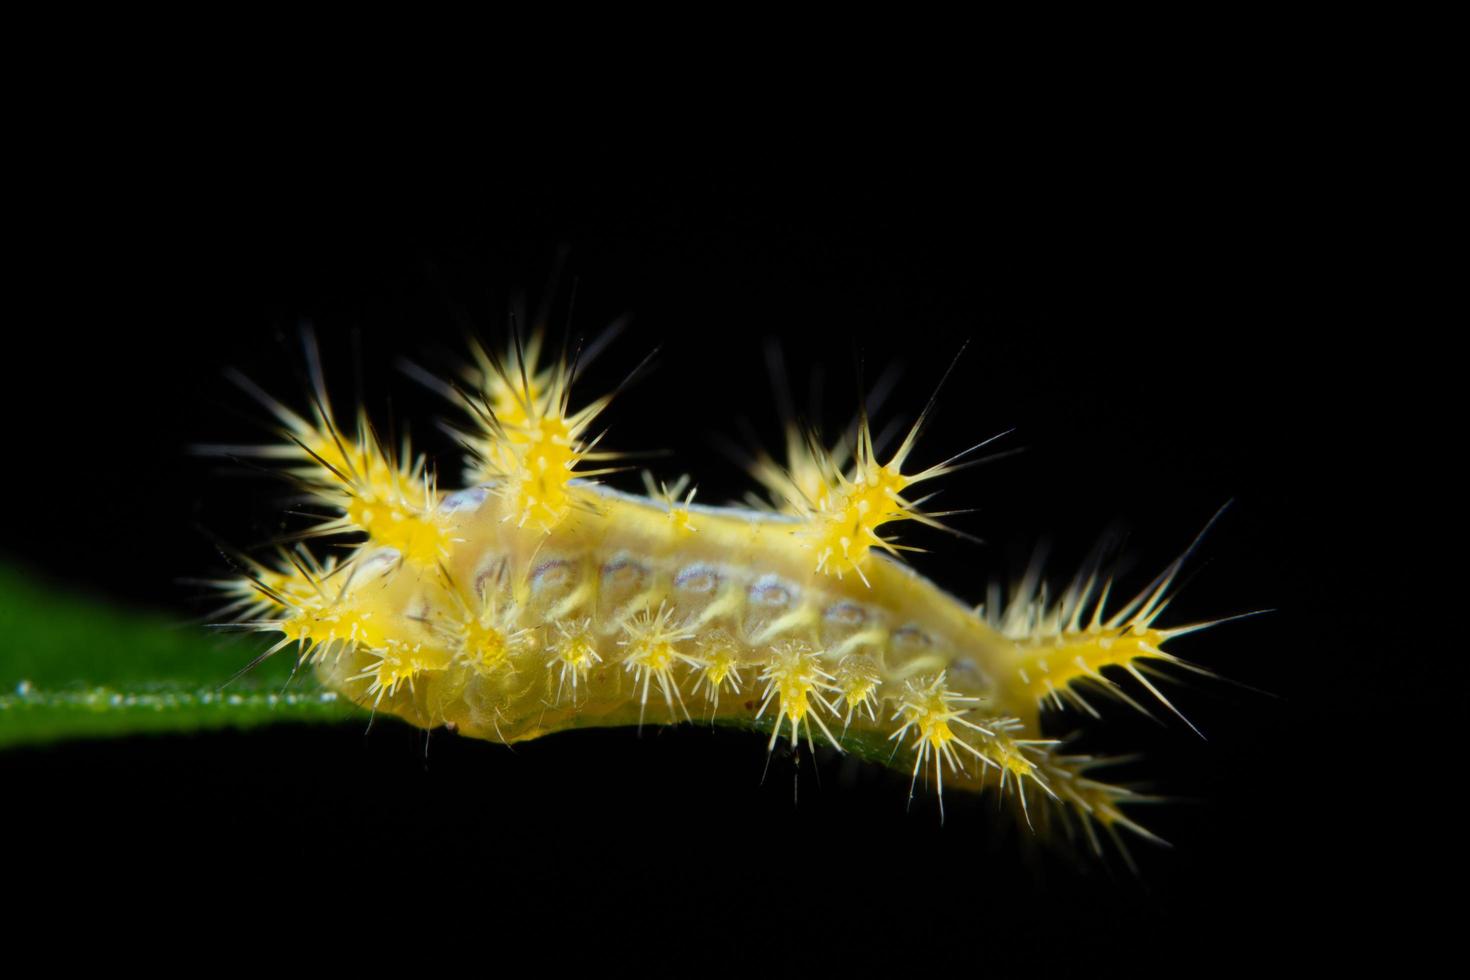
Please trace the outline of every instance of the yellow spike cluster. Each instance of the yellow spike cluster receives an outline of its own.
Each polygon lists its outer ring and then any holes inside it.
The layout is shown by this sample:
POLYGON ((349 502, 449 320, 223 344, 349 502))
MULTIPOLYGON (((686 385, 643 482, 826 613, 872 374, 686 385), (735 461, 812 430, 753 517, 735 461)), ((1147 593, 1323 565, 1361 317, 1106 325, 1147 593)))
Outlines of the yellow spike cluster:
POLYGON ((292 462, 289 472, 311 503, 331 514, 301 536, 316 537, 353 532, 366 533, 381 546, 395 548, 405 560, 420 567, 431 567, 448 553, 445 527, 435 510, 438 494, 423 457, 413 455, 406 437, 397 452, 385 448, 363 412, 358 413, 355 434, 348 435, 335 419, 319 375, 315 380, 313 415, 311 422, 273 400, 263 399, 281 424, 282 443, 276 446, 235 448, 232 452, 292 462))
POLYGON ((802 524, 793 534, 814 557, 816 572, 841 579, 852 574, 868 584, 866 572, 877 550, 897 559, 902 551, 919 551, 878 533, 880 527, 910 520, 941 530, 947 530, 938 518, 945 515, 925 512, 920 504, 903 496, 908 487, 952 473, 964 453, 922 471, 906 474, 904 470, 926 417, 922 415, 886 463, 880 462, 865 413, 860 419, 854 445, 849 449, 846 439, 830 450, 824 449, 811 434, 803 435, 794 424, 787 429, 787 463, 784 467, 768 456, 757 458, 751 474, 770 492, 775 511, 802 519, 802 524))
POLYGON ((526 348, 514 343, 504 359, 491 357, 476 344, 478 395, 462 399, 481 424, 481 429, 464 440, 470 455, 465 476, 470 485, 492 484, 505 502, 507 519, 548 532, 563 521, 578 501, 567 487, 574 478, 589 478, 609 471, 576 469, 583 462, 616 458, 614 454, 593 452, 596 439, 586 441, 586 431, 612 400, 607 395, 574 412, 570 411, 572 369, 564 359, 548 369, 538 366, 542 343, 538 334, 526 348))
MULTIPOLYGON (((362 415, 350 440, 334 421, 319 382, 312 422, 271 402, 286 441, 258 454, 286 461, 295 480, 327 516, 308 536, 350 534, 359 539, 342 561, 317 561, 301 542, 269 565, 247 560, 245 578, 220 585, 245 626, 278 637, 263 657, 292 646, 325 684, 363 705, 416 723, 508 743, 572 727, 702 719, 762 729, 773 751, 785 734, 793 752, 822 742, 891 765, 917 782, 1004 794, 1031 823, 1031 802, 1045 801, 1088 828, 1141 830, 1118 810, 1137 796, 1083 775, 1094 761, 1062 754, 1044 730, 1049 711, 1089 706, 1078 690, 1086 685, 1132 700, 1125 683, 1102 675, 1110 666, 1135 675, 1136 687, 1163 701, 1140 665, 1180 662, 1162 644, 1186 631, 1157 628, 1178 564, 1117 613, 1104 615, 1108 587, 1089 575, 1050 605, 1032 577, 1010 598, 973 609, 898 563, 899 546, 879 529, 904 520, 939 524, 905 494, 913 485, 953 471, 955 460, 906 474, 923 418, 883 463, 863 417, 848 451, 791 435, 786 469, 766 458, 755 467, 781 513, 695 504, 687 476, 670 485, 645 474, 646 498, 602 488, 584 463, 614 459, 586 431, 610 403, 606 396, 572 411, 572 369, 564 360, 542 367, 539 339, 494 358, 479 349, 466 379, 474 389, 443 387, 468 413, 469 486, 454 492, 439 491, 421 459, 386 453, 362 415)), ((1040 819, 1037 826, 1068 826, 1060 815, 1040 819)))

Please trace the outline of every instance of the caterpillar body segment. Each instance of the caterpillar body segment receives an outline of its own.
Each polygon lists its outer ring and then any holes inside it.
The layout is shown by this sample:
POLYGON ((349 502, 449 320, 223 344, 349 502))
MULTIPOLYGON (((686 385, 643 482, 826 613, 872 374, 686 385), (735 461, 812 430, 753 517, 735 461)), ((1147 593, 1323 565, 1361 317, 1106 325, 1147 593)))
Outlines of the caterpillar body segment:
POLYGON ((645 473, 646 497, 597 484, 618 453, 601 449, 591 427, 612 396, 573 407, 574 364, 539 365, 542 344, 535 339, 496 358, 478 348, 467 384, 438 386, 468 414, 466 490, 441 491, 423 459, 386 451, 363 415, 350 439, 335 422, 318 378, 312 422, 261 396, 282 424, 284 443, 256 454, 285 461, 303 493, 329 514, 306 537, 353 533, 361 540, 340 560, 318 562, 300 542, 271 564, 248 562, 242 579, 220 584, 243 626, 276 636, 264 657, 290 647, 331 688, 365 706, 427 728, 447 726, 469 736, 511 744, 569 728, 705 721, 762 729, 769 743, 850 750, 900 770, 917 784, 1002 793, 1032 827, 1083 827, 1090 840, 1121 829, 1147 834, 1119 808, 1141 797, 1086 775, 1100 761, 1068 754, 1045 733, 1048 713, 1071 708, 1094 714, 1082 690, 1098 688, 1143 707, 1103 670, 1118 667, 1167 706, 1144 670, 1149 664, 1182 663, 1162 646, 1190 628, 1159 628, 1178 563, 1133 601, 1106 613, 1109 586, 1096 575, 1081 579, 1052 605, 1030 576, 1007 603, 997 594, 978 609, 955 598, 898 560, 904 546, 879 530, 907 520, 940 525, 908 488, 960 468, 968 451, 930 468, 904 472, 929 409, 882 462, 863 415, 853 437, 829 451, 790 428, 787 468, 763 457, 754 467, 774 506, 758 510, 696 503, 687 476, 667 485, 645 473))
MULTIPOLYGON (((683 720, 676 698, 698 686, 720 694, 719 716, 758 713, 768 681, 781 693, 768 710, 796 711, 796 721, 810 723, 813 711, 843 727, 837 701, 857 709, 847 728, 880 724, 872 705, 888 697, 890 715, 907 681, 948 671, 955 690, 998 700, 1001 690, 988 678, 1010 655, 1010 645, 963 604, 901 564, 876 557, 868 567, 868 586, 856 578, 837 579, 816 571, 796 534, 801 524, 793 519, 733 509, 688 505, 695 533, 670 520, 668 505, 580 482, 569 487, 580 503, 551 533, 521 526, 489 486, 446 496, 446 532, 457 543, 450 557, 432 573, 418 573, 390 549, 366 551, 356 572, 340 572, 323 584, 337 623, 365 604, 400 622, 403 637, 424 648, 455 646, 442 640, 466 619, 465 610, 489 605, 501 610, 502 631, 530 629, 534 638, 464 688, 463 703, 448 703, 428 693, 440 678, 426 665, 411 694, 378 703, 423 725, 451 724, 468 734, 512 742, 585 722, 567 722, 571 716, 595 716, 609 723, 634 723, 652 709, 642 696, 648 683, 667 720, 683 720), (568 635, 582 638, 575 698, 570 684, 555 692, 568 635), (811 663, 811 670, 783 670, 781 663, 811 663), (340 597, 331 591, 335 580, 345 581, 340 597), (499 683, 513 674, 524 687, 499 683)), ((351 657, 329 656, 322 662, 354 679, 380 658, 370 644, 351 657)), ((452 663, 452 658, 418 653, 423 664, 452 663)), ((385 670, 394 671, 400 657, 389 654, 385 670)))

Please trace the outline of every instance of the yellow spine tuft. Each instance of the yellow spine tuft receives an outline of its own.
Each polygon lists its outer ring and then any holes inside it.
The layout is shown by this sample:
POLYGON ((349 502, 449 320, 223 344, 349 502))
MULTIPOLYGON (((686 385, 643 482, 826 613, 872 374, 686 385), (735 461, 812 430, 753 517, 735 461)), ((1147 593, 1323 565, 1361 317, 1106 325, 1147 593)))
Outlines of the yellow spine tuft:
POLYGON ((557 686, 555 700, 559 704, 564 690, 568 690, 571 701, 575 704, 578 693, 579 684, 585 686, 589 672, 602 661, 590 617, 581 620, 567 622, 559 621, 554 624, 556 636, 551 643, 547 665, 549 671, 558 671, 557 686))
POLYGON ((675 710, 676 701, 686 720, 690 719, 677 683, 673 677, 674 668, 681 664, 699 666, 697 658, 682 651, 679 646, 694 635, 676 624, 673 609, 661 604, 656 612, 644 610, 622 624, 626 636, 618 643, 625 648, 624 669, 633 674, 635 688, 641 688, 639 721, 641 725, 652 682, 656 680, 674 721, 678 720, 675 710))
POLYGON ((809 723, 814 720, 830 744, 841 750, 840 744, 823 721, 817 708, 822 708, 832 715, 837 713, 834 705, 825 697, 824 692, 836 692, 832 675, 822 669, 820 653, 810 645, 797 640, 786 640, 771 646, 771 659, 759 676, 766 684, 757 718, 762 717, 774 699, 778 705, 768 748, 773 749, 782 731, 783 723, 789 723, 791 743, 799 746, 799 734, 804 729, 809 748, 815 750, 809 723))
POLYGON ((459 401, 469 412, 480 430, 462 440, 470 455, 465 477, 472 484, 491 484, 507 504, 504 519, 548 533, 561 524, 580 502, 571 482, 611 472, 607 469, 577 469, 583 462, 616 459, 618 454, 594 451, 601 436, 587 440, 587 430, 611 401, 611 395, 599 398, 574 413, 569 409, 574 369, 564 358, 547 368, 538 366, 541 344, 539 334, 526 347, 516 341, 505 358, 493 357, 477 347, 479 393, 475 397, 459 394, 459 401))

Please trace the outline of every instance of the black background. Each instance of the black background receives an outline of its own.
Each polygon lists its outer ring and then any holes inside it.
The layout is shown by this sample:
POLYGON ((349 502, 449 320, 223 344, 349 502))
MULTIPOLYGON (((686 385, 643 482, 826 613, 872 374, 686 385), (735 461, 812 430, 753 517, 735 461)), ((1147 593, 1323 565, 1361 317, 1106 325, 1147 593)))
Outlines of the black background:
POLYGON ((1117 713, 1104 747, 1147 752, 1135 775, 1192 802, 1142 812, 1173 849, 1136 844, 1137 879, 1119 864, 1039 854, 988 806, 951 795, 943 827, 926 793, 905 813, 905 778, 828 759, 770 762, 758 737, 693 729, 573 733, 510 749, 396 726, 141 739, 8 752, 0 760, 18 888, 85 921, 204 922, 242 944, 271 944, 282 927, 352 931, 352 946, 414 947, 453 922, 471 942, 516 948, 552 938, 551 963, 581 947, 646 965, 686 947, 735 966, 886 959, 1008 974, 1180 969, 1284 945, 1320 958, 1395 939, 1398 919, 1334 940, 1412 866, 1397 849, 1415 808, 1384 755, 1392 704, 1434 715, 1428 665, 1405 656, 1388 672, 1370 638, 1395 635, 1392 583, 1404 570, 1373 557, 1392 535, 1365 513, 1380 489, 1364 459, 1382 446, 1400 368, 1356 352, 1372 285, 1339 262, 1354 222, 1338 205, 1343 187, 1312 140, 1284 119, 1251 119, 1198 102, 1139 114, 1083 113, 1059 129, 988 141, 918 125, 681 134, 667 130, 532 135, 487 124, 456 135, 214 125, 182 118, 144 131, 101 122, 76 153, 57 154, 22 205, 32 230, 6 372, 15 498, 3 556, 66 588, 188 618, 209 609, 181 579, 224 569, 209 535, 248 547, 276 529, 278 483, 187 453, 191 443, 252 441, 265 429, 261 411, 222 378, 228 366, 301 405, 300 321, 313 322, 340 403, 360 386, 375 418, 409 425, 452 484, 459 461, 434 421, 446 408, 395 367, 402 356, 442 370, 461 351, 464 328, 498 346, 518 292, 534 307, 564 257, 551 325, 562 327, 575 280, 574 333, 590 335, 625 313, 631 325, 586 375, 584 395, 608 388, 655 346, 654 367, 610 409, 608 446, 667 452, 650 464, 661 474, 694 473, 704 502, 735 499, 748 483, 717 437, 775 446, 779 430, 764 348, 779 339, 802 400, 818 367, 829 431, 855 408, 857 362, 870 382, 891 364, 904 371, 880 418, 912 418, 968 339, 918 456, 933 462, 1002 429, 1024 452, 947 480, 940 503, 979 509, 953 521, 984 546, 914 530, 920 570, 966 599, 1021 570, 1037 540, 1052 540, 1052 578, 1060 582, 1104 530, 1125 527, 1137 586, 1181 550, 1222 502, 1236 501, 1202 545, 1174 614, 1179 623, 1269 607, 1273 613, 1179 641, 1178 652, 1254 688, 1193 682, 1175 693, 1209 738, 1117 713), (129 880, 169 881, 154 904, 130 909, 129 880))

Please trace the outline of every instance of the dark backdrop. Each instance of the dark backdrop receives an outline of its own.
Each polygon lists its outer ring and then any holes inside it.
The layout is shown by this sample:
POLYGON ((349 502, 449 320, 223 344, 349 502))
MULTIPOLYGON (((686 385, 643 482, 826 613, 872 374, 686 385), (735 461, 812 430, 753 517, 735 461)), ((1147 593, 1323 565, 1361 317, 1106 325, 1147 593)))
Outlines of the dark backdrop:
POLYGON ((264 942, 299 913, 395 946, 465 917, 493 944, 562 936, 631 963, 658 963, 665 943, 752 968, 796 943, 808 958, 892 955, 1013 972, 1064 966, 1176 968, 1285 942, 1319 956, 1331 950, 1314 924, 1358 913, 1357 885, 1393 872, 1402 810, 1377 801, 1369 707, 1392 699, 1430 706, 1426 669, 1408 661, 1386 676, 1362 640, 1392 630, 1381 588, 1401 571, 1363 559, 1387 532, 1359 515, 1375 492, 1357 461, 1379 438, 1393 365, 1358 361, 1340 315, 1363 287, 1324 248, 1344 224, 1317 160, 1282 126, 1236 141, 1177 116, 1169 125, 1112 119, 1073 128, 1068 139, 987 148, 923 131, 562 138, 417 136, 413 153, 377 134, 165 129, 126 147, 105 125, 106 168, 66 153, 24 205, 35 235, 20 271, 28 297, 7 355, 10 518, 2 555, 69 589, 188 618, 208 610, 181 580, 224 569, 210 535, 247 547, 275 531, 279 484, 187 453, 191 443, 251 441, 264 416, 221 372, 233 367, 300 406, 300 322, 313 322, 340 402, 361 390, 376 419, 407 425, 453 481, 459 461, 433 422, 446 408, 396 369, 397 358, 449 364, 466 329, 498 346, 518 294, 534 309, 560 263, 553 321, 585 335, 628 313, 631 325, 588 373, 583 395, 608 388, 655 346, 654 366, 608 413, 610 447, 666 451, 650 464, 662 474, 694 473, 704 502, 734 499, 748 484, 719 439, 775 445, 779 428, 764 349, 778 339, 803 402, 820 370, 820 408, 830 429, 856 407, 857 376, 904 368, 880 418, 912 418, 968 339, 918 457, 932 462, 1002 429, 1025 452, 945 481, 941 503, 978 510, 953 521, 983 546, 915 530, 916 565, 950 590, 977 601, 988 579, 1018 574, 1038 540, 1049 538, 1058 582, 1108 527, 1126 528, 1138 586, 1182 549, 1221 503, 1236 501, 1202 545, 1174 614, 1179 622, 1272 607, 1276 612, 1178 642, 1179 652, 1269 695, 1226 684, 1191 683, 1177 698, 1209 738, 1119 715, 1114 746, 1148 752, 1138 774, 1193 802, 1143 812, 1174 849, 1137 844, 1138 880, 1119 865, 1036 855, 987 807, 952 798, 944 827, 925 793, 905 812, 906 779, 824 758, 815 769, 778 756, 763 784, 760 739, 700 730, 565 734, 511 750, 396 726, 132 740, 12 752, 0 757, 11 843, 51 870, 69 909, 127 916, 129 876, 165 874, 172 897, 143 916, 208 920, 238 939, 264 942))

